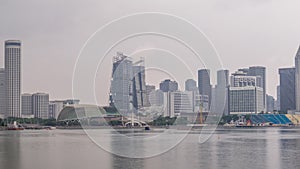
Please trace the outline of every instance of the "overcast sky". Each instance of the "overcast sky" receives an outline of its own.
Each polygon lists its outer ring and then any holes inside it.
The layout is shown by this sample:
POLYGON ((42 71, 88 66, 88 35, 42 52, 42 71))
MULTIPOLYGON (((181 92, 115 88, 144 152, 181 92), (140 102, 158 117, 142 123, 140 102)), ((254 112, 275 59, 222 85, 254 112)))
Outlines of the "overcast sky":
MULTIPOLYGON (((279 82, 278 68, 285 67, 290 67, 294 65, 294 57, 300 43, 300 23, 299 0, 214 0, 181 1, 177 0, 121 0, 117 1, 111 0, 87 0, 83 1, 69 0, 25 0, 1 0, 0 5, 0 39, 4 45, 4 40, 11 39, 19 39, 23 42, 22 59, 23 92, 49 92, 51 99, 60 99, 72 97, 72 76, 75 62, 80 50, 90 36, 100 27, 114 19, 137 12, 161 12, 179 16, 189 21, 202 30, 215 46, 220 56, 224 66, 232 72, 239 68, 259 65, 267 67, 267 93, 276 96, 276 86, 279 82)), ((3 61, 3 46, 1 50, 1 58, 3 61)))

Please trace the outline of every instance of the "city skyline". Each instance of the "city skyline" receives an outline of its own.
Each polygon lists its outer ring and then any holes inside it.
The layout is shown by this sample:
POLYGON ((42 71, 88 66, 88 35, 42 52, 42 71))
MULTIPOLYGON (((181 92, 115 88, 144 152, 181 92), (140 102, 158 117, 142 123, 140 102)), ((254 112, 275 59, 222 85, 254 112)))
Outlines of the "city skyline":
MULTIPOLYGON (((11 1, 5 3, 1 8, 2 25, 0 38, 3 41, 7 39, 21 39, 24 47, 23 56, 23 91, 31 93, 37 91, 47 91, 52 94, 50 99, 57 99, 70 98, 72 95, 72 90, 68 87, 72 85, 72 75, 75 62, 79 52, 85 42, 89 37, 93 33, 100 27, 112 20, 129 14, 147 11, 159 11, 176 15, 184 18, 193 23, 203 31, 212 41, 219 53, 225 69, 232 71, 242 67, 247 67, 255 65, 263 66, 267 67, 267 93, 276 97, 276 86, 279 82, 278 68, 285 67, 290 67, 294 62, 294 57, 299 45, 300 34, 299 31, 300 25, 296 22, 298 11, 299 1, 290 1, 290 3, 269 1, 257 2, 259 1, 248 1, 244 2, 234 1, 225 2, 220 5, 215 1, 210 1, 183 3, 167 1, 156 3, 149 3, 137 2, 129 5, 122 1, 122 9, 112 4, 107 4, 103 2, 95 2, 89 1, 95 5, 88 5, 88 2, 73 2, 68 10, 58 4, 61 2, 35 2, 34 6, 32 1, 20 2, 11 1), (14 15, 10 15, 10 19, 5 19, 5 14, 11 9, 14 15), (100 6, 105 6, 110 10, 99 11, 100 6), (52 76, 58 83, 46 81, 52 76), (179 6, 187 10, 173 10, 179 6), (35 11, 40 14, 39 16, 27 11, 35 11), (235 24, 240 22, 238 30, 235 24), (35 77, 30 80, 25 77, 35 77), (57 69, 52 69, 54 64, 57 69), (224 25, 220 30, 220 24, 224 25), (17 21, 11 23, 10 20, 17 21), (46 70, 42 72, 36 70, 46 70), (219 21, 218 18, 224 18, 219 21)), ((3 59, 3 49, 0 49, 1 55, 3 59)))

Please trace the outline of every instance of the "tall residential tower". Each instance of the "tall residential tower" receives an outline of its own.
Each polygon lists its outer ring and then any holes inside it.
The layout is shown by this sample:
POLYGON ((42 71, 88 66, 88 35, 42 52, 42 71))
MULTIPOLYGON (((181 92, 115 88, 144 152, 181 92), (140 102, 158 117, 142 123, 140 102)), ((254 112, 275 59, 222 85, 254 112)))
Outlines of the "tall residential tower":
POLYGON ((7 97, 6 104, 6 115, 9 117, 21 117, 21 101, 20 103, 21 97, 21 41, 17 40, 9 40, 5 41, 5 68, 6 96, 7 97))

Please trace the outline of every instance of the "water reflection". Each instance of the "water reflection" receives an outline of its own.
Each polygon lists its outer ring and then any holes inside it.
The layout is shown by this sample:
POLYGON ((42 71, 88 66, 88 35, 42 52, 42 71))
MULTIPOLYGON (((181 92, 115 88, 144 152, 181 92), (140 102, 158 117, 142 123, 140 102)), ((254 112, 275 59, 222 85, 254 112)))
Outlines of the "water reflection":
POLYGON ((279 147, 281 163, 280 167, 277 168, 279 168, 288 169, 295 168, 300 168, 300 163, 299 159, 300 155, 300 140, 299 138, 300 132, 296 130, 292 131, 290 131, 291 133, 286 132, 288 131, 284 131, 280 132, 282 139, 280 139, 279 147))
MULTIPOLYGON (((105 151, 94 144, 86 134, 81 130, 32 131, 23 131, 19 132, 5 131, 0 131, 0 159, 1 169, 37 169, 41 168, 46 169, 60 168, 65 169, 73 169, 82 168, 86 169, 103 168, 107 169, 111 168, 118 169, 137 169, 168 168, 176 169, 178 168, 229 169, 252 168, 274 169, 279 168, 293 169, 291 168, 300 168, 300 129, 290 130, 274 128, 256 129, 230 130, 221 129, 215 132, 211 139, 200 145, 198 141, 200 131, 193 131, 177 146, 166 152, 150 158, 138 158, 134 159, 117 156, 105 151)), ((141 138, 137 143, 137 140, 131 140, 126 137, 118 137, 119 134, 114 135, 111 130, 103 130, 99 138, 106 142, 113 151, 120 151, 120 149, 134 153, 139 152, 140 154, 147 153, 146 147, 151 147, 151 144, 161 145, 163 149, 165 144, 169 144, 171 140, 153 140, 153 143, 149 142, 145 142, 141 138)), ((175 132, 174 135, 179 134, 175 132)))
POLYGON ((19 151, 20 149, 20 135, 21 135, 20 131, 5 131, 1 133, 0 134, 1 134, 0 137, 1 137, 0 142, 0 163, 3 168, 12 168, 12 169, 16 168, 21 168, 20 165, 21 158, 20 155, 19 151))

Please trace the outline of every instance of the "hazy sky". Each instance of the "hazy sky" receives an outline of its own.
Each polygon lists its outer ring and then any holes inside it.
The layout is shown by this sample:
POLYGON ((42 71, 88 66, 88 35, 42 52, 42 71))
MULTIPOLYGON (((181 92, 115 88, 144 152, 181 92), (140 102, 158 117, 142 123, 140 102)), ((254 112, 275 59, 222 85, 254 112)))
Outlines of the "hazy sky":
MULTIPOLYGON (((36 0, 1 0, 0 5, 0 39, 3 45, 5 39, 20 39, 23 43, 22 57, 23 82, 22 87, 24 92, 49 92, 51 99, 71 98, 72 94, 72 76, 75 62, 80 50, 90 36, 100 27, 114 19, 137 12, 161 12, 176 15, 190 21, 205 33, 215 46, 222 60, 224 67, 232 72, 239 68, 260 65, 267 67, 267 93, 276 96, 276 86, 279 80, 278 68, 294 66, 294 57, 300 42, 300 23, 299 0, 291 0, 287 1, 279 0, 200 0, 190 1, 168 0, 121 0, 117 1, 95 0, 78 1, 74 0, 46 0, 42 1, 36 0)), ((3 46, 0 51, 3 60, 3 46)))

